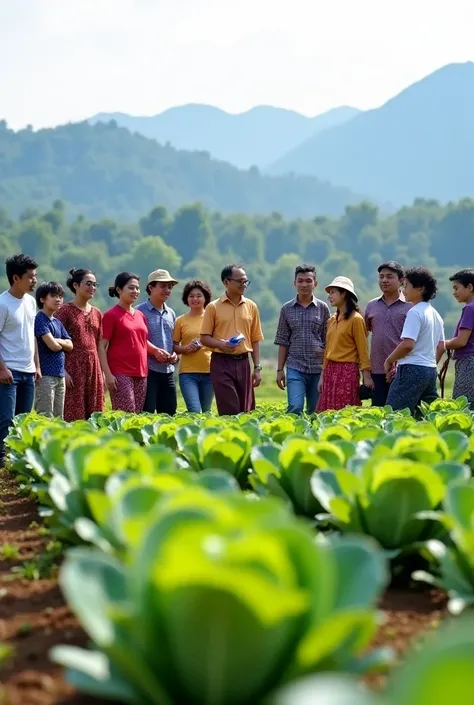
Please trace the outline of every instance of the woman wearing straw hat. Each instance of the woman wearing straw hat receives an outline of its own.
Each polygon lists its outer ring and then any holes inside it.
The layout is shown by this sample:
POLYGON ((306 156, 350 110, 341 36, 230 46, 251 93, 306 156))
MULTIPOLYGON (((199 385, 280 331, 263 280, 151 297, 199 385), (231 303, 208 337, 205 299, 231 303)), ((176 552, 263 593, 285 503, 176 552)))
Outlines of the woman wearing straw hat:
POLYGON ((320 396, 316 411, 337 410, 349 405, 360 406, 360 370, 362 371, 364 385, 372 389, 374 385, 370 373, 370 363, 366 328, 363 316, 359 313, 358 298, 355 292, 353 283, 348 277, 338 276, 325 288, 331 306, 336 307, 337 311, 329 318, 322 374, 319 384, 320 396))

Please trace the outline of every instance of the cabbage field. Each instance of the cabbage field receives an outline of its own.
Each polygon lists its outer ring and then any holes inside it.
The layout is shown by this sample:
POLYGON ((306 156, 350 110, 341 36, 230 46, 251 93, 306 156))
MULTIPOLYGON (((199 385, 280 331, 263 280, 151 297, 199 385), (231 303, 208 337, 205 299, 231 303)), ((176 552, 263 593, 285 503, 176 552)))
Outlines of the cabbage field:
POLYGON ((140 705, 404 705, 470 703, 474 689, 474 626, 470 615, 474 597, 474 419, 465 399, 437 401, 422 408, 422 421, 402 412, 366 407, 303 417, 283 414, 269 406, 234 418, 184 414, 171 417, 107 412, 73 424, 32 415, 18 416, 8 438, 9 470, 21 495, 33 498, 60 565, 59 580, 63 596, 88 637, 86 644, 52 644, 48 658, 66 669, 66 679, 79 691, 113 703, 140 705), (398 665, 389 644, 377 645, 381 596, 398 587, 416 594, 434 589, 447 599, 446 623, 398 665), (371 686, 380 673, 391 672, 381 688, 371 686))

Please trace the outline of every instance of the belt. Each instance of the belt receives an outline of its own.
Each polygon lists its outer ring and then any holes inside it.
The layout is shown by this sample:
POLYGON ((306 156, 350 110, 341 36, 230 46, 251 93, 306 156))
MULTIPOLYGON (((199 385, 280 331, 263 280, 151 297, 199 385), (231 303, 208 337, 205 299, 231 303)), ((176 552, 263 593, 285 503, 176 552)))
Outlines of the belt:
POLYGON ((224 358, 236 360, 241 360, 248 359, 249 353, 239 354, 230 354, 232 353, 226 354, 228 353, 213 352, 212 355, 214 356, 218 356, 224 358))

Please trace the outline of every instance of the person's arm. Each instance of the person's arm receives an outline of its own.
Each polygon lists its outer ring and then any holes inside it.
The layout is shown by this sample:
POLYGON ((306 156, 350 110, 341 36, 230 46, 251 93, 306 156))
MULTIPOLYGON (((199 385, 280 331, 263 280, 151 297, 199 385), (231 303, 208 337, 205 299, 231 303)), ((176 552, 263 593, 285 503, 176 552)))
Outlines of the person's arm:
POLYGON ((275 336, 274 344, 279 346, 278 353, 276 384, 280 389, 284 390, 286 386, 286 382, 285 367, 288 355, 289 348, 291 340, 291 329, 288 323, 284 308, 281 308, 277 329, 275 336))
POLYGON ((41 334, 41 339, 50 350, 54 352, 58 352, 62 350, 62 346, 59 339, 54 338, 51 332, 48 332, 42 335, 41 334))
POLYGON ((61 338, 56 340, 60 345, 63 351, 68 352, 72 351, 73 347, 72 341, 67 331, 60 320, 61 338))
POLYGON ((366 308, 364 314, 364 320, 367 332, 367 333, 371 333, 372 331, 372 326, 371 319, 369 315, 370 311, 370 301, 366 308))
POLYGON ((357 316, 353 322, 353 333, 357 349, 359 360, 359 366, 362 372, 364 385, 372 389, 374 385, 371 375, 371 366, 369 354, 367 335, 367 331, 364 320, 362 317, 357 316))
POLYGON ((421 319, 416 310, 413 308, 408 311, 405 321, 401 336, 401 341, 392 353, 387 358, 384 365, 386 373, 388 374, 395 363, 408 355, 414 348, 420 332, 421 324, 421 319))
POLYGON ((38 382, 41 380, 42 376, 41 368, 40 364, 38 346, 37 340, 35 337, 34 365, 35 364, 36 369, 35 374, 35 381, 38 382))
POLYGON ((109 367, 107 353, 110 341, 104 338, 99 341, 98 352, 99 359, 101 366, 102 370, 104 374, 107 387, 110 391, 116 389, 116 380, 109 367))
POLYGON ((446 349, 444 340, 440 340, 438 343, 436 351, 436 360, 437 366, 444 354, 446 349))
POLYGON ((250 334, 252 347, 251 356, 254 364, 254 368, 252 378, 253 387, 258 387, 261 382, 261 370, 259 369, 260 365, 260 343, 263 339, 263 334, 258 307, 254 306, 253 316, 250 334))
POLYGON ((192 342, 190 344, 186 345, 181 344, 182 336, 182 326, 179 317, 176 321, 174 330, 173 335, 173 348, 174 352, 178 355, 185 355, 193 353, 200 349, 200 346, 192 342))
POLYGON ((445 346, 447 350, 457 350, 462 348, 466 346, 470 338, 472 333, 472 329, 463 328, 459 330, 459 331, 457 336, 451 339, 445 340, 445 346))
POLYGON ((474 329, 474 312, 471 306, 465 306, 462 312, 458 328, 458 334, 453 338, 445 341, 445 346, 447 350, 456 350, 461 349, 466 346, 471 336, 474 329))

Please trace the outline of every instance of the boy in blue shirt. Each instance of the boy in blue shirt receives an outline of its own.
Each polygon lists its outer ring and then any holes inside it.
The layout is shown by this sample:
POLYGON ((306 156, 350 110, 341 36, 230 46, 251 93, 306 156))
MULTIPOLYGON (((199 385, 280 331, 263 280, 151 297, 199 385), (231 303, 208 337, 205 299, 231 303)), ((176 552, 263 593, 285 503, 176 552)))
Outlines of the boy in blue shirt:
POLYGON ((63 325, 54 315, 62 307, 64 292, 61 284, 54 282, 44 282, 36 289, 36 300, 39 310, 35 319, 35 335, 37 340, 40 366, 42 373, 42 379, 36 384, 35 397, 35 410, 39 413, 49 417, 63 417, 65 393, 65 352, 72 350, 73 346, 71 339, 63 325))

